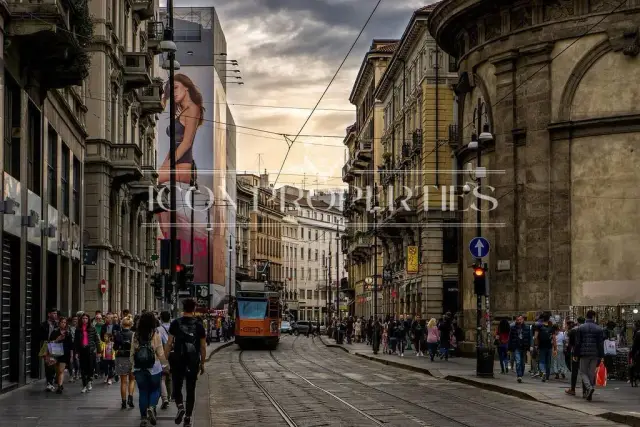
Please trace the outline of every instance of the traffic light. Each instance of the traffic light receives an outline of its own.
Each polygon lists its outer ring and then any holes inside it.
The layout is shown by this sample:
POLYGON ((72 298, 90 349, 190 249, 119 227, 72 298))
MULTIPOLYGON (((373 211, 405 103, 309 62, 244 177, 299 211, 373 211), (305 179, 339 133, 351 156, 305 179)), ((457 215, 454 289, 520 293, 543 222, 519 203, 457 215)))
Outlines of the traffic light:
POLYGON ((486 268, 482 265, 478 264, 474 264, 473 267, 474 289, 474 293, 477 295, 486 295, 487 286, 486 268))
POLYGON ((194 266, 192 265, 184 265, 184 269, 183 271, 185 283, 185 287, 189 289, 191 288, 194 283, 194 266))
POLYGON ((185 268, 184 264, 180 264, 176 265, 176 284, 179 289, 184 289, 185 287, 185 268))
POLYGON ((157 299, 162 299, 163 295, 162 294, 162 277, 161 273, 157 273, 152 276, 152 282, 151 284, 154 290, 154 297, 157 299))

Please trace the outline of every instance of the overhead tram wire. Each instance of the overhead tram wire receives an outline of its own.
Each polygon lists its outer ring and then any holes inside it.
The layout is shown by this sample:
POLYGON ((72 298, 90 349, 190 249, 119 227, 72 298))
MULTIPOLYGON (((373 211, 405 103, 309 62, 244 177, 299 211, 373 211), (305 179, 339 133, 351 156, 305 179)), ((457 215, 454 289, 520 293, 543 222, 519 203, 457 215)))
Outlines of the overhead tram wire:
POLYGON ((288 148, 275 181, 273 185, 275 186, 279 178, 281 172, 289 155, 291 148, 304 129, 318 107, 327 92, 345 63, 364 31, 383 0, 378 0, 375 6, 357 36, 335 73, 316 104, 303 124, 295 138, 289 143, 287 140, 288 148))

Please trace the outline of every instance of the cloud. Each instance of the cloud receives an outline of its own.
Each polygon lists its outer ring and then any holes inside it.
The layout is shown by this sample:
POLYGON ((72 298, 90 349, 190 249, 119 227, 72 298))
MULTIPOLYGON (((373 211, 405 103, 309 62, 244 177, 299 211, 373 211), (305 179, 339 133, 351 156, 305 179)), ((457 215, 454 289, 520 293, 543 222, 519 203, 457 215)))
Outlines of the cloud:
MULTIPOLYGON (((216 9, 226 36, 228 58, 238 60, 245 85, 229 85, 229 103, 289 106, 311 108, 316 104, 376 4, 377 0, 242 0, 238 1, 218 2, 216 9)), ((348 98, 362 60, 373 38, 400 38, 415 9, 433 2, 429 0, 383 0, 339 74, 324 97, 320 108, 351 108, 348 98)), ((284 173, 315 171, 321 175, 339 176, 344 162, 344 149, 317 145, 296 144, 291 150, 283 168, 284 173)), ((277 110, 268 108, 231 106, 236 123, 240 125, 295 134, 309 116, 310 110, 277 110)), ((256 169, 257 153, 262 153, 262 169, 279 170, 288 146, 276 140, 239 134, 237 138, 238 170, 256 169)), ((355 113, 316 111, 301 133, 319 135, 343 135, 346 127, 355 122, 355 113)), ((204 7, 211 6, 210 0, 175 0, 175 7, 185 6, 204 7)), ((301 138, 302 141, 341 146, 342 138, 301 138)), ((340 182, 334 179, 326 184, 334 187, 340 182)), ((278 136, 262 134, 270 139, 278 136)), ((242 133, 256 133, 239 129, 242 133)))

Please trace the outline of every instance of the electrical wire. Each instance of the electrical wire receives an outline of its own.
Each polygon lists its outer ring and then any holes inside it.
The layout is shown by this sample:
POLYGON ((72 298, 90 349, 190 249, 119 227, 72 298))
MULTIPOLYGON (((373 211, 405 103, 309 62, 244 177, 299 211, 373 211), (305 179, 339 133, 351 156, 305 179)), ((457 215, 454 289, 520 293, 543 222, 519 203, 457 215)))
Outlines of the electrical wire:
POLYGON ((318 107, 327 92, 345 63, 373 16, 383 0, 378 0, 376 4, 359 33, 330 81, 322 94, 320 98, 294 138, 291 144, 288 144, 288 148, 278 173, 274 182, 274 187, 280 177, 280 172, 283 168, 290 152, 291 148, 304 129, 318 107))

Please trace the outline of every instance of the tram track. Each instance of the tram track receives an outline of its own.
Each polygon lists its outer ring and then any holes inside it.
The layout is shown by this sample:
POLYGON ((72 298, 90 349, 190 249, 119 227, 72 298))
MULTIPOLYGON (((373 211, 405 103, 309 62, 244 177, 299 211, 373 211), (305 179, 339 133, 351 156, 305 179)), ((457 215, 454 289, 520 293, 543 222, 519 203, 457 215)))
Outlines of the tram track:
MULTIPOLYGON (((416 403, 395 394, 367 384, 345 375, 340 372, 328 367, 322 365, 306 357, 296 350, 295 345, 296 338, 292 343, 292 347, 294 354, 304 360, 327 371, 353 382, 378 392, 389 396, 416 407, 420 408, 440 417, 464 426, 471 427, 471 425, 460 421, 452 417, 441 412, 416 403)), ((423 386, 428 390, 435 394, 447 397, 485 408, 497 412, 501 413, 542 426, 555 427, 555 425, 547 423, 539 419, 531 418, 515 412, 510 411, 501 407, 491 405, 444 391, 435 387, 423 386)), ((314 337, 312 340, 313 344, 319 349, 325 350, 324 348, 317 345, 314 337)))

